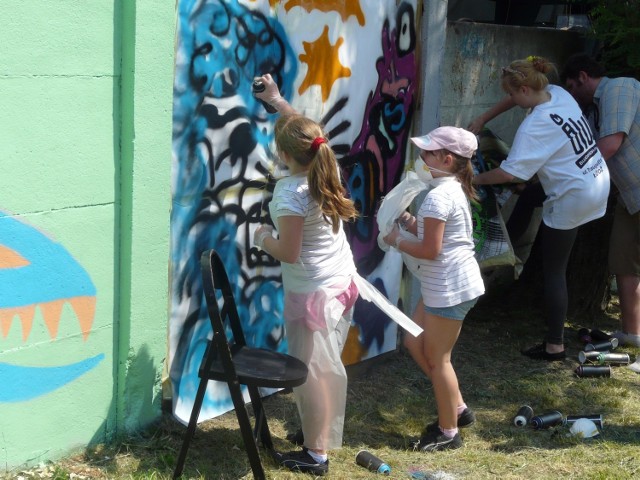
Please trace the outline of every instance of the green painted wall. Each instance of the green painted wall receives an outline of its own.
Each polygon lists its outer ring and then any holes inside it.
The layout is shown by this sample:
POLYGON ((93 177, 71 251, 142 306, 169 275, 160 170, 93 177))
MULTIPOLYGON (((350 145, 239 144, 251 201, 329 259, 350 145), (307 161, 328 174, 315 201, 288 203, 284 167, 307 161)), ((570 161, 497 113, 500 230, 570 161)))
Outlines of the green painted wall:
POLYGON ((0 428, 0 470, 52 459, 149 423, 160 414, 162 367, 166 352, 170 188, 172 87, 174 58, 175 4, 150 0, 85 1, 79 0, 6 0, 0 6, 4 25, 0 31, 0 89, 3 99, 0 132, 2 171, 0 175, 0 428))

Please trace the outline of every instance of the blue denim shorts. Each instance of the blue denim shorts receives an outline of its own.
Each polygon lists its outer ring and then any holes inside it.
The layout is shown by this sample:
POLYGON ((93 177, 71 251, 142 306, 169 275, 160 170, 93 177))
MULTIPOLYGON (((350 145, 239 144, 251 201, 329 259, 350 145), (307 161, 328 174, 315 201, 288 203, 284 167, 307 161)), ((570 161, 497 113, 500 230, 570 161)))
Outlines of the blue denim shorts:
POLYGON ((442 317, 461 321, 465 318, 467 314, 476 303, 479 297, 475 297, 477 298, 467 301, 463 302, 453 306, 445 307, 430 307, 425 305, 424 308, 425 312, 442 317))

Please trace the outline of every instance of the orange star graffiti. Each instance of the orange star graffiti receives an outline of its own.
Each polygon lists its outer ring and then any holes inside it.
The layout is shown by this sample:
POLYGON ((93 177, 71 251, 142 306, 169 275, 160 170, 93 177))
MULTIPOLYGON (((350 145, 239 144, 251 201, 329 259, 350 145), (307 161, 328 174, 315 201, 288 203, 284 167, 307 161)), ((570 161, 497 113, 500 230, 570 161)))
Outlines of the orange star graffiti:
POLYGON ((284 8, 287 12, 292 8, 296 6, 300 6, 310 13, 315 9, 324 12, 336 11, 341 17, 343 22, 346 22, 349 16, 354 15, 361 26, 363 26, 365 22, 364 14, 360 6, 359 0, 288 0, 284 8))
POLYGON ((322 34, 315 42, 303 42, 304 54, 299 55, 300 62, 305 62, 308 66, 308 70, 304 80, 299 88, 298 93, 301 94, 312 85, 319 85, 321 88, 323 102, 328 99, 333 83, 341 77, 351 77, 351 70, 341 64, 338 55, 338 51, 344 40, 341 36, 338 40, 335 45, 331 45, 328 36, 329 29, 326 25, 322 34))

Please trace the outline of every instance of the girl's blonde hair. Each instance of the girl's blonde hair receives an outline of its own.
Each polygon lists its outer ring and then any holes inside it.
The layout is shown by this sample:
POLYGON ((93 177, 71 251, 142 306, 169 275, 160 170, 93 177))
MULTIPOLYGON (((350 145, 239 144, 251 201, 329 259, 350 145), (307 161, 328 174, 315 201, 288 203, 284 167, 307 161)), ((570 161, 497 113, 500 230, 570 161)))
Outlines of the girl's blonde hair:
POLYGON ((502 67, 502 76, 501 85, 504 91, 508 92, 516 90, 523 86, 527 86, 536 91, 543 90, 549 83, 548 75, 553 74, 557 77, 557 70, 554 64, 542 57, 534 56, 530 56, 525 59, 515 60, 507 67, 502 67))
POLYGON ((464 192, 468 199, 473 202, 477 202, 479 199, 477 192, 472 182, 474 175, 472 164, 470 159, 459 155, 446 149, 442 149, 432 152, 436 155, 440 157, 448 154, 452 156, 454 160, 452 172, 455 176, 462 186, 464 192))
POLYGON ((332 225, 333 232, 338 233, 340 226, 340 220, 349 221, 354 219, 359 215, 352 200, 345 197, 346 191, 341 182, 337 160, 333 151, 326 141, 326 136, 319 124, 308 118, 298 114, 280 116, 276 122, 275 127, 275 142, 278 150, 287 154, 303 167, 309 167, 307 175, 310 192, 313 198, 319 205, 324 216, 332 225))

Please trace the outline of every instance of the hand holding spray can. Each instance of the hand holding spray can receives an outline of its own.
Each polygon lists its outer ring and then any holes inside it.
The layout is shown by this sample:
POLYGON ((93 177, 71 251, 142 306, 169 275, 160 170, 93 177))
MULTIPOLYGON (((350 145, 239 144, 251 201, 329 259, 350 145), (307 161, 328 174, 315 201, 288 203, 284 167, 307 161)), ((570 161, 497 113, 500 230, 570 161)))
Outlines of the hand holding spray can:
MULTIPOLYGON (((263 92, 266 88, 264 84, 261 80, 255 80, 252 84, 252 90, 253 94, 259 93, 263 92)), ((260 99, 259 100, 262 104, 267 112, 272 114, 277 112, 278 110, 270 104, 260 99)))

